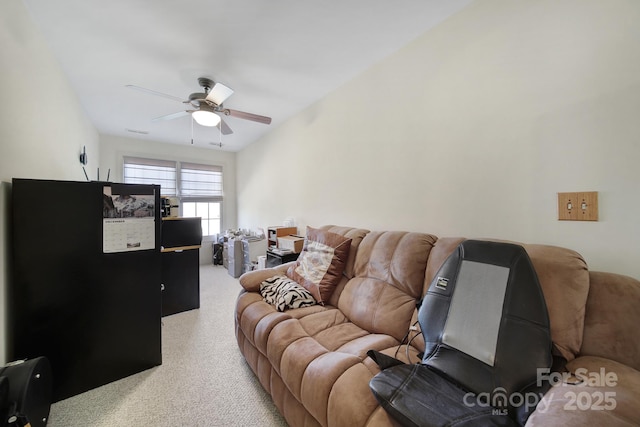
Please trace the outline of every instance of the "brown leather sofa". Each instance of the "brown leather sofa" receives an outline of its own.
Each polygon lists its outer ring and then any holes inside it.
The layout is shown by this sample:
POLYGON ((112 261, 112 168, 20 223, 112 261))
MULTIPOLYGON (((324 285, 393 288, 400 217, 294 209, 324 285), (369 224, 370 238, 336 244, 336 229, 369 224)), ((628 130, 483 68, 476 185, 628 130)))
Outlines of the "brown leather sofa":
MULTIPOLYGON (((430 234, 394 231, 376 232, 346 227, 326 226, 322 228, 352 238, 351 249, 341 282, 326 305, 317 305, 278 312, 261 298, 259 288, 262 281, 277 274, 284 274, 289 265, 249 272, 240 277, 242 288, 236 304, 236 335, 240 350, 290 426, 393 426, 397 425, 378 404, 369 388, 369 380, 379 372, 379 368, 365 353, 374 349, 411 363, 419 362, 418 353, 425 347, 420 332, 410 329, 417 316, 416 303, 423 295, 440 266, 464 238, 438 238, 430 234), (409 332, 409 345, 400 344, 409 332)), ((578 426, 591 425, 624 426, 640 425, 640 282, 632 278, 611 273, 591 272, 580 255, 572 250, 551 246, 523 244, 531 259, 540 281, 548 308, 553 342, 568 361, 567 368, 574 376, 555 379, 555 385, 546 394, 527 422, 527 426, 578 426)))

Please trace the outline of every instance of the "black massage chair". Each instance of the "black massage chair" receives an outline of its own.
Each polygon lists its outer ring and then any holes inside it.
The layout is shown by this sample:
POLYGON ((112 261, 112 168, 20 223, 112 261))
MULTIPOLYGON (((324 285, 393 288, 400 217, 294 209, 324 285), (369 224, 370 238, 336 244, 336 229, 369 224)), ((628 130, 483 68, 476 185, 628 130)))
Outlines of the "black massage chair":
POLYGON ((422 301, 418 313, 418 320, 425 342, 424 356, 419 364, 406 364, 376 351, 368 353, 384 369, 370 381, 370 387, 376 398, 387 412, 404 426, 522 426, 550 385, 545 381, 554 363, 547 310, 543 294, 531 262, 525 250, 519 245, 486 241, 467 240, 463 242, 445 262, 436 275, 422 301))

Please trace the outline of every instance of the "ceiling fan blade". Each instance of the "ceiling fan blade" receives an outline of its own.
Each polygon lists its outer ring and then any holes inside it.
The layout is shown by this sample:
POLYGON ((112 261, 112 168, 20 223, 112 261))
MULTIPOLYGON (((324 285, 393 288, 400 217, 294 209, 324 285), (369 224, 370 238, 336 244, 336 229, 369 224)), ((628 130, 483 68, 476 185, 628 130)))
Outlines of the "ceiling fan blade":
POLYGON ((233 134, 233 131, 223 119, 221 118, 220 126, 222 134, 225 135, 233 134))
POLYGON ((217 105, 221 105, 226 99, 234 93, 232 89, 220 83, 214 83, 214 85, 209 91, 206 97, 206 100, 210 101, 217 105))
POLYGON ((167 94, 134 85, 126 85, 126 87, 136 90, 140 91, 154 95, 163 97, 180 102, 188 102, 180 98, 167 94))
POLYGON ((229 109, 224 109, 223 111, 225 115, 253 121, 265 124, 270 124, 272 119, 269 117, 241 111, 237 110, 229 109))
POLYGON ((181 111, 158 117, 152 119, 152 122, 159 121, 170 120, 189 115, 189 114, 193 112, 193 110, 184 110, 186 111, 181 111))

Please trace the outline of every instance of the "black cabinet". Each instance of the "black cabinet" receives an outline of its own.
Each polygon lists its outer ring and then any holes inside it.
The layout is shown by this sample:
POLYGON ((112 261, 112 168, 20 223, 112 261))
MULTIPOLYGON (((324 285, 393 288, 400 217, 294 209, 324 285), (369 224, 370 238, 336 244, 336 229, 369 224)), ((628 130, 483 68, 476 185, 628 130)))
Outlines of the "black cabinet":
POLYGON ((159 186, 145 186, 91 182, 79 182, 14 179, 12 187, 12 267, 8 289, 8 359, 13 360, 46 356, 52 365, 53 377, 53 400, 57 401, 152 367, 162 363, 161 346, 161 276, 159 186), (110 195, 122 195, 118 200, 110 195))
POLYGON ((163 284, 162 301, 162 315, 165 316, 199 308, 200 306, 199 271, 199 252, 197 248, 192 250, 174 251, 162 253, 162 280, 163 284))
POLYGON ((163 218, 162 225, 162 289, 162 317, 190 310, 200 308, 199 250, 202 238, 201 218, 163 218))

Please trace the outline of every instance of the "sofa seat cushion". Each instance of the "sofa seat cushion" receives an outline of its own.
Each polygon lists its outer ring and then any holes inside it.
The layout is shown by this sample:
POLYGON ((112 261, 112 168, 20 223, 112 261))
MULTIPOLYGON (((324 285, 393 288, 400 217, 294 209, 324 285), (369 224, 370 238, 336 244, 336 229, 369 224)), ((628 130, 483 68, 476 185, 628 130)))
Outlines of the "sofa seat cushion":
MULTIPOLYGON (((327 413, 329 426, 394 426, 398 423, 391 419, 386 411, 380 407, 369 387, 369 381, 381 371, 377 364, 370 358, 366 357, 361 362, 349 368, 335 381, 329 397, 327 413)), ((404 362, 413 363, 419 362, 418 351, 415 347, 403 345, 398 348, 397 341, 385 346, 384 340, 379 340, 368 347, 390 356, 397 358, 404 362)), ((380 338, 385 336, 372 334, 367 336, 380 338)), ((368 346, 363 344, 362 348, 368 346)), ((340 351, 345 351, 344 347, 340 351)))
MULTIPOLYGON (((285 352, 293 351, 292 355, 303 354, 310 348, 322 349, 322 351, 311 351, 316 355, 328 352, 337 352, 355 356, 362 360, 366 358, 366 352, 371 349, 382 349, 398 345, 400 343, 395 338, 384 334, 372 334, 349 321, 338 309, 325 306, 325 310, 311 313, 298 319, 290 318, 275 325, 270 332, 267 342, 266 354, 278 373, 283 374, 284 368, 289 369, 291 364, 300 364, 306 362, 300 358, 291 361, 291 355, 288 355, 289 359, 285 360, 285 352)), ((300 309, 290 310, 293 314, 300 309)))
POLYGON ((334 350, 343 353, 349 353, 359 357, 360 359, 365 360, 367 359, 367 351, 372 350, 384 349, 390 347, 396 348, 398 345, 398 341, 394 338, 388 335, 382 334, 367 334, 346 343, 334 350))
MULTIPOLYGON (((306 331, 309 336, 316 336, 333 327, 347 323, 349 321, 342 312, 331 306, 324 306, 325 310, 321 311, 312 312, 305 315, 296 317, 300 322, 302 328, 306 331)), ((296 315, 297 315, 299 311, 295 310, 291 312, 296 315)))
MULTIPOLYGON (((327 411, 329 399, 334 383, 354 366, 362 365, 368 376, 372 376, 377 369, 374 363, 373 366, 365 353, 371 349, 393 353, 400 342, 390 335, 370 333, 351 322, 335 307, 325 306, 323 310, 307 310, 313 307, 289 310, 285 313, 299 317, 290 317, 274 324, 268 335, 265 353, 274 370, 288 390, 321 425, 326 425, 328 415, 327 411), (306 315, 299 315, 302 310, 306 310, 306 315)), ((410 353, 416 358, 417 350, 411 347, 410 353)), ((271 316, 265 316, 263 321, 271 320, 271 316)), ((352 406, 353 402, 345 401, 344 403, 352 406)))
MULTIPOLYGON (((372 394, 363 389, 358 392, 354 389, 355 384, 360 384, 361 379, 366 377, 365 386, 377 370, 377 366, 369 366, 366 350, 372 348, 393 352, 398 344, 393 337, 376 334, 367 334, 357 338, 333 351, 320 351, 319 343, 303 339, 296 341, 298 345, 286 350, 283 359, 283 366, 288 366, 282 377, 286 385, 321 425, 334 425, 330 420, 332 408, 341 414, 362 415, 367 419, 378 406, 371 400, 372 394), (306 354, 317 352, 310 362, 297 363, 300 359, 298 354, 306 354), (334 400, 339 394, 340 384, 351 384, 343 389, 345 394, 340 395, 339 404, 334 400), (297 365, 296 372, 292 372, 292 367, 297 365)), ((366 424, 345 424, 343 419, 338 425, 364 425, 366 424)))
POLYGON ((263 354, 267 355, 267 341, 274 326, 283 321, 299 318, 318 312, 326 311, 337 312, 334 307, 325 307, 316 305, 312 306, 289 310, 282 312, 277 311, 275 307, 265 302, 259 293, 242 291, 238 297, 236 304, 236 324, 242 331, 247 340, 263 354))
POLYGON ((255 347, 262 352, 266 352, 266 342, 270 332, 276 324, 291 318, 288 314, 276 311, 274 307, 260 299, 256 300, 254 292, 249 294, 241 295, 238 300, 238 305, 242 304, 246 308, 241 312, 237 312, 237 316, 236 323, 241 330, 248 341, 255 347))
POLYGON ((330 351, 335 351, 342 346, 357 339, 368 335, 369 333, 353 323, 349 322, 333 326, 322 331, 315 335, 313 338, 330 351))
POLYGON ((567 369, 576 376, 569 379, 572 384, 577 379, 586 379, 582 383, 573 385, 562 382, 552 387, 546 394, 528 420, 526 426, 531 427, 554 425, 567 425, 630 426, 640 426, 640 371, 609 359, 591 356, 583 356, 575 359, 567 364, 567 369))

